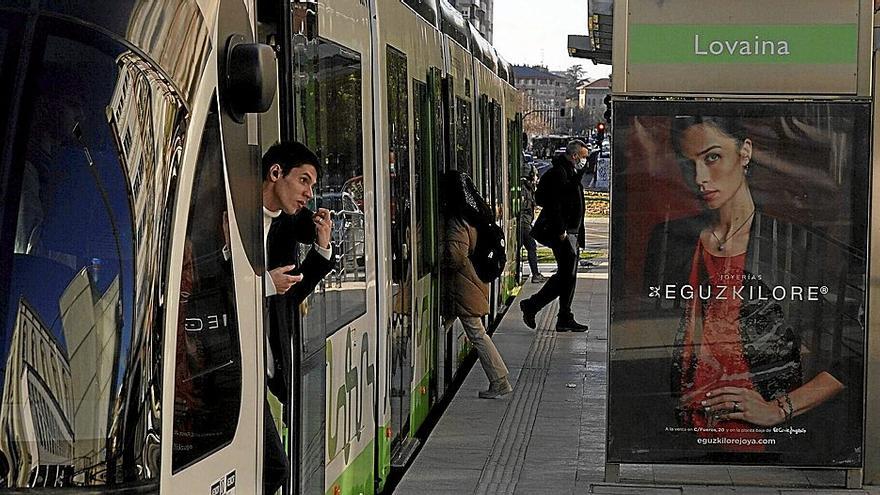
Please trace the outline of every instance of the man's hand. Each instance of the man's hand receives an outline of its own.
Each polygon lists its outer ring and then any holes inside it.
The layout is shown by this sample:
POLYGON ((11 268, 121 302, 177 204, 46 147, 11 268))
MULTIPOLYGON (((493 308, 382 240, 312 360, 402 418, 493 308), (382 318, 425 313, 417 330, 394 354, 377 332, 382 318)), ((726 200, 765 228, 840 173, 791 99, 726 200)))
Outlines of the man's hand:
POLYGON ((312 218, 316 226, 317 237, 316 242, 321 248, 329 249, 330 245, 332 225, 331 215, 329 210, 325 208, 319 208, 312 218))
POLYGON ((563 232, 559 237, 559 240, 566 240, 567 236, 567 233, 563 232))
POLYGON ((288 272, 294 269, 295 265, 287 265, 270 270, 269 272, 276 290, 276 294, 284 294, 295 284, 301 281, 303 277, 303 274, 293 275, 289 275, 288 272))

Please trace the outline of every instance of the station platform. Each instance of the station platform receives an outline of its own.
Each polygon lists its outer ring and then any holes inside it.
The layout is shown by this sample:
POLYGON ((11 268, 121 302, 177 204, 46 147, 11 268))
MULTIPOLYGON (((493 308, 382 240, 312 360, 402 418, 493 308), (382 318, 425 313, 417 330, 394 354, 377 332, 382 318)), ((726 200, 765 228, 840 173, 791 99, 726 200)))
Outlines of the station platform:
MULTIPOLYGON (((621 465, 618 483, 605 483, 606 384, 608 259, 596 259, 597 266, 580 269, 573 308, 577 320, 590 325, 589 333, 555 333, 554 329, 557 306, 556 301, 539 313, 537 331, 524 326, 517 302, 537 291, 541 285, 527 282, 492 336, 510 371, 513 393, 496 400, 480 400, 476 394, 489 386, 480 364, 475 364, 393 493, 397 495, 487 494, 562 494, 730 495, 873 494, 880 494, 880 487, 870 486, 847 490, 845 470, 705 466, 621 465)), ((606 225, 588 225, 588 245, 592 227, 607 233, 606 225)), ((541 265, 542 274, 550 274, 556 265, 541 265)))

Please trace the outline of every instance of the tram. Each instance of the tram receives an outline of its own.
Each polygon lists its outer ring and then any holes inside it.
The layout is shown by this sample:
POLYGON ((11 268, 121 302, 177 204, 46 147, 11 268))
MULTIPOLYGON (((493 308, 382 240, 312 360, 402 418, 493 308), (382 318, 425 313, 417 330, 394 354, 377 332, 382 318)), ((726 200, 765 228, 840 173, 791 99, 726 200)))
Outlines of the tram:
POLYGON ((135 0, 116 2, 6 0, 0 8, 0 431, 0 489, 39 493, 262 493, 263 420, 276 421, 290 460, 290 476, 282 493, 381 493, 394 467, 405 466, 418 442, 418 431, 460 374, 469 348, 460 324, 443 334, 437 300, 444 277, 438 266, 438 174, 449 169, 468 170, 494 209, 508 240, 508 267, 492 287, 490 321, 500 318, 518 285, 516 225, 523 120, 510 66, 445 0, 135 0), (337 267, 297 311, 290 398, 273 397, 265 385, 264 264, 259 158, 268 145, 283 139, 301 140, 318 153, 323 169, 312 206, 333 209, 333 249, 337 267))

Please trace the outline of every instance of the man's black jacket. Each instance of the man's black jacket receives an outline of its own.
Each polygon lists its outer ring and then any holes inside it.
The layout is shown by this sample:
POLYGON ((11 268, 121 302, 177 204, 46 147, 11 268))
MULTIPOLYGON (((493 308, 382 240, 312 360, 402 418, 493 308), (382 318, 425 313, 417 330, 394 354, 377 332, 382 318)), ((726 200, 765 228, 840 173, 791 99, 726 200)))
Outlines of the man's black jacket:
POLYGON ((584 191, 581 181, 583 171, 576 171, 572 163, 564 156, 560 155, 553 158, 553 167, 542 176, 535 194, 536 203, 542 207, 541 217, 547 217, 539 220, 546 223, 546 230, 558 236, 564 232, 577 232, 579 246, 583 248, 585 244, 584 215, 585 211, 584 198, 584 191))
MULTIPOLYGON (((268 382, 269 388, 285 405, 289 399, 292 366, 291 341, 294 336, 294 324, 298 307, 335 265, 333 253, 328 261, 312 247, 301 264, 297 261, 295 243, 312 243, 311 232, 304 239, 303 228, 299 226, 306 215, 299 216, 283 214, 273 220, 267 238, 267 266, 269 270, 285 265, 296 265, 292 273, 302 273, 303 279, 291 287, 287 293, 275 295, 267 298, 269 329, 269 343, 274 359, 274 376, 268 382)), ((296 338, 293 345, 300 345, 296 338)))

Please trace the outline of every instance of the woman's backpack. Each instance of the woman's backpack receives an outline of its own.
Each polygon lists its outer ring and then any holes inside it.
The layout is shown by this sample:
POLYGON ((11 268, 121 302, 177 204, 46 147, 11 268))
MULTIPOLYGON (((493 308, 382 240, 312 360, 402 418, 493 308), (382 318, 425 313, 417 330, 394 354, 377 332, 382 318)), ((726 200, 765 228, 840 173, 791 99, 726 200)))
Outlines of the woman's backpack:
POLYGON ((449 218, 462 218, 477 230, 477 239, 475 247, 469 258, 478 277, 485 283, 490 283, 500 276, 507 262, 503 229, 494 223, 493 209, 479 193, 468 174, 454 169, 443 173, 441 177, 441 211, 449 218))
POLYGON ((503 271, 507 261, 506 255, 504 234, 501 228, 493 222, 480 222, 475 227, 477 231, 477 239, 475 247, 469 258, 477 275, 483 282, 490 283, 499 277, 503 271))

